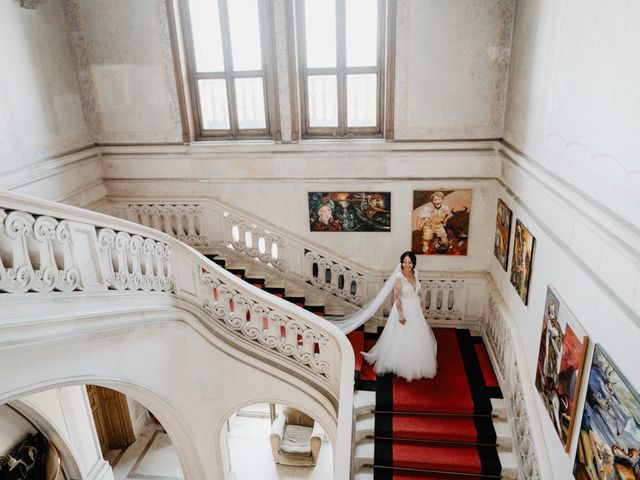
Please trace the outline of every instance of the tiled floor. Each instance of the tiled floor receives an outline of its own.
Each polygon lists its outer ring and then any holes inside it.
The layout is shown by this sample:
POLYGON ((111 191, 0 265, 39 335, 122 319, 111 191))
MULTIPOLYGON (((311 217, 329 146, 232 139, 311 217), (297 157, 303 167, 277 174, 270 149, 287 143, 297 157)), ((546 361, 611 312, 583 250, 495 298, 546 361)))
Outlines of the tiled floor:
MULTIPOLYGON (((274 463, 269 442, 270 420, 266 418, 258 418, 234 415, 229 422, 229 444, 232 470, 228 478, 236 480, 330 480, 332 476, 332 451, 331 446, 326 439, 321 448, 318 464, 314 467, 298 467, 278 465, 274 463)), ((182 480, 182 473, 175 450, 171 444, 168 436, 160 426, 150 423, 143 430, 134 444, 124 451, 115 450, 109 451, 106 457, 113 466, 115 480, 141 479, 154 480, 182 480)))
POLYGON ((230 419, 229 445, 231 458, 232 478, 239 480, 329 480, 333 478, 332 471, 333 458, 331 446, 326 439, 321 448, 318 463, 315 467, 300 467, 277 465, 274 462, 269 441, 270 425, 270 419, 253 418, 241 416, 235 416, 230 419))

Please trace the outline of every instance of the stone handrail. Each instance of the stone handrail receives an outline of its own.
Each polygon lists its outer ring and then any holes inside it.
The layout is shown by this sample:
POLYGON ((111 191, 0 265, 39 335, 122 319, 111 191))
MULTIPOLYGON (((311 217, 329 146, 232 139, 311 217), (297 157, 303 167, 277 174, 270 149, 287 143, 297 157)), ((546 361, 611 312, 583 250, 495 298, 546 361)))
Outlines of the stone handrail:
POLYGON ((182 200, 158 202, 150 202, 146 200, 130 199, 110 203, 110 212, 115 216, 158 229, 185 242, 198 249, 228 247, 276 268, 280 271, 300 277, 307 283, 356 306, 366 303, 378 292, 383 280, 383 274, 361 266, 357 266, 317 247, 310 247, 306 241, 291 233, 286 233, 275 227, 254 219, 218 201, 207 199, 186 202, 182 200))
POLYGON ((540 480, 553 478, 536 404, 534 384, 526 367, 526 362, 524 345, 516 324, 493 282, 487 274, 487 289, 488 295, 485 310, 481 324, 486 345, 496 367, 496 373, 506 401, 514 439, 514 445, 519 463, 519 480, 540 480))
MULTIPOLYGON (((259 358, 263 358, 285 370, 298 370, 309 383, 327 394, 334 407, 337 429, 334 457, 334 471, 336 478, 349 478, 351 447, 354 361, 352 348, 342 333, 328 322, 292 304, 249 285, 199 254, 187 245, 153 229, 97 213, 22 196, 0 192, 0 294, 52 292, 137 290, 172 295, 200 307, 209 328, 219 331, 259 358)), ((187 235, 199 227, 196 223, 177 224, 187 235)))

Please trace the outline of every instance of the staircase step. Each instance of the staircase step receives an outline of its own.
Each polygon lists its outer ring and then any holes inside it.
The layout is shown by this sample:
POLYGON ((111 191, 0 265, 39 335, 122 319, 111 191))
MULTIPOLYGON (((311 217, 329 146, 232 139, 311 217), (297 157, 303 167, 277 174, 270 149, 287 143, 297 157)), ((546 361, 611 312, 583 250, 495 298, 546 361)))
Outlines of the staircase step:
MULTIPOLYGON (((389 452, 393 455, 394 469, 407 469, 439 474, 448 473, 464 474, 478 476, 484 475, 505 478, 517 478, 517 462, 515 456, 512 452, 499 451, 492 447, 477 447, 469 445, 449 445, 423 444, 416 442, 408 442, 395 440, 392 445, 388 445, 389 452), (485 457, 483 463, 484 473, 480 474, 481 456, 485 457)), ((355 453, 355 462, 356 471, 366 465, 392 468, 384 464, 375 465, 375 461, 384 462, 383 457, 374 461, 375 451, 374 440, 370 438, 362 439, 356 446, 355 453)), ((385 441, 378 440, 379 444, 382 449, 385 441)))
MULTIPOLYGON (((504 399, 498 398, 491 398, 490 400, 492 408, 491 417, 506 420, 507 416, 507 411, 504 399)), ((438 411, 434 412, 425 411, 415 412, 392 412, 385 410, 376 410, 375 405, 375 391, 374 394, 374 404, 371 410, 380 413, 414 414, 431 416, 429 415, 447 415, 463 417, 483 416, 481 415, 465 414, 453 413, 449 414, 438 411)))
MULTIPOLYGON (((424 472, 404 470, 398 470, 391 470, 390 475, 386 477, 392 480, 493 480, 492 477, 473 475, 447 474, 439 474, 424 472)), ((355 480, 374 480, 375 468, 368 466, 364 466, 355 474, 355 480)))
POLYGON ((356 418, 364 414, 373 412, 375 408, 375 403, 376 393, 373 391, 355 390, 354 395, 354 414, 356 418))
MULTIPOLYGON (((356 442, 366 437, 387 438, 391 436, 398 439, 426 441, 445 443, 462 442, 473 444, 492 444, 505 448, 511 448, 512 444, 510 429, 506 422, 497 418, 485 419, 474 419, 470 417, 451 417, 416 415, 393 415, 393 434, 386 433, 386 423, 376 431, 376 415, 372 413, 366 413, 357 417, 356 426, 356 442), (484 434, 475 434, 478 429, 483 430, 484 434), (438 417, 442 422, 437 422, 438 417), (417 431, 421 434, 413 433, 417 431)), ((390 416, 381 420, 390 422, 390 416)))
POLYGON ((258 288, 263 288, 265 283, 265 279, 262 277, 253 277, 245 276, 244 280, 249 283, 258 288))

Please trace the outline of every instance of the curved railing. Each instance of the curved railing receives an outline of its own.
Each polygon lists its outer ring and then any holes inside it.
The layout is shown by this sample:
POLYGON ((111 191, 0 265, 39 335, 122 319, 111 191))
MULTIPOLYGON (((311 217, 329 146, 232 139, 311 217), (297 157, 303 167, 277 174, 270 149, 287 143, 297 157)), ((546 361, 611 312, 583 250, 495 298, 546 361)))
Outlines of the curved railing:
MULTIPOLYGON (((259 260, 261 265, 274 267, 282 276, 306 286, 313 295, 326 294, 327 302, 353 309, 366 303, 378 293, 386 277, 386 273, 359 266, 315 246, 309 246, 308 242, 292 234, 248 216, 218 201, 203 199, 194 202, 170 201, 160 203, 132 199, 111 203, 110 208, 113 215, 158 229, 189 244, 202 251, 212 248, 232 249, 234 255, 240 255, 259 260)), ((433 325, 463 324, 478 321, 483 313, 475 308, 475 304, 483 304, 482 298, 477 302, 478 295, 482 297, 484 289, 480 275, 468 274, 452 274, 448 272, 430 272, 421 277, 426 294, 425 315, 433 325)))
POLYGON ((482 326, 485 342, 497 368, 496 373, 507 404, 514 440, 514 445, 519 462, 519 480, 541 480, 553 478, 537 408, 533 382, 526 367, 525 348, 515 323, 492 280, 486 276, 488 295, 485 314, 482 321, 482 326))
MULTIPOLYGON (((203 317, 209 319, 207 328, 223 330, 227 338, 231 336, 243 350, 286 371, 299 371, 298 376, 326 395, 335 409, 336 429, 336 443, 334 451, 335 478, 349 478, 351 447, 354 361, 351 346, 339 330, 328 322, 294 305, 247 284, 197 253, 187 245, 155 230, 101 214, 25 197, 0 193, 0 296, 15 293, 48 293, 46 298, 55 301, 55 292, 137 290, 175 296, 202 309, 203 317)), ((189 232, 199 224, 185 223, 179 227, 189 232)))

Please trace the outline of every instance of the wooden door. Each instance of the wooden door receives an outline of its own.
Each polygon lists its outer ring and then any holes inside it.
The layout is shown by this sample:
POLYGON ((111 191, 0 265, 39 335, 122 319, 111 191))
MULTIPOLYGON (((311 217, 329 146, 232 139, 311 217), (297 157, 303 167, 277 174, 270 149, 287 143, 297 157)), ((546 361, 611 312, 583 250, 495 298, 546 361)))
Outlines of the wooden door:
MULTIPOLYGON (((91 402, 92 394, 95 399, 96 407, 94 415, 94 419, 101 447, 104 453, 103 443, 107 445, 107 449, 118 449, 125 448, 133 443, 135 440, 128 407, 125 395, 113 390, 107 388, 90 385, 87 388, 91 402)), ((92 412, 94 412, 93 401, 92 403, 92 412)))
POLYGON ((97 434, 102 454, 104 456, 109 449, 109 439, 108 439, 106 427, 97 387, 93 385, 87 385, 86 387, 97 434))

